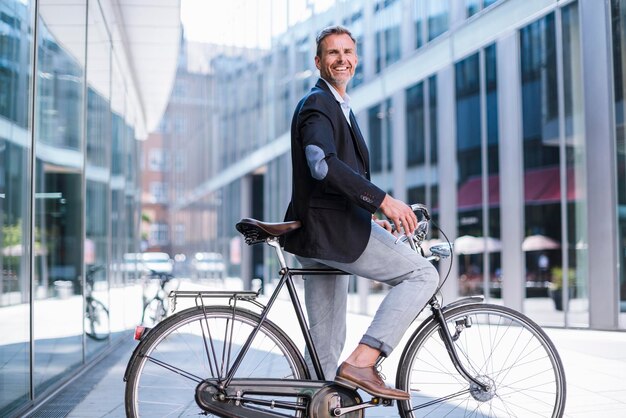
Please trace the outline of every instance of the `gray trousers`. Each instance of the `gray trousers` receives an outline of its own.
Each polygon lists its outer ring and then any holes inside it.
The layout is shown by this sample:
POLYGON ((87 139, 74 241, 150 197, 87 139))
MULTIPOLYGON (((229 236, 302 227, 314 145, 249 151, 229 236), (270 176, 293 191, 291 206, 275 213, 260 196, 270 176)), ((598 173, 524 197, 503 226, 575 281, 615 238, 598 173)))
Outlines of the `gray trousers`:
MULTIPOLYGON (((319 268, 330 267, 392 286, 376 313, 369 327, 360 342, 381 351, 382 356, 388 356, 397 345, 408 328, 433 294, 439 282, 438 272, 430 262, 415 252, 405 243, 395 243, 396 237, 372 221, 372 231, 367 245, 362 255, 354 263, 343 263, 326 260, 297 257, 304 268, 319 268)), ((349 276, 345 275, 305 276, 305 303, 312 336, 326 380, 334 379, 339 358, 344 347, 346 335, 346 319, 348 286, 349 276)), ((312 370, 309 353, 305 353, 306 360, 312 370)))

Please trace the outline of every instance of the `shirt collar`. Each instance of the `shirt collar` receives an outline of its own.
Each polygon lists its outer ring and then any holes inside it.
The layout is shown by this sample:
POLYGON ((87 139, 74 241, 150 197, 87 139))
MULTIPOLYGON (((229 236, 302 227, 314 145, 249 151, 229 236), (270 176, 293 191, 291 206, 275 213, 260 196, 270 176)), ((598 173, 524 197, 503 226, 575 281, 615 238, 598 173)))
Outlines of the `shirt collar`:
POLYGON ((345 96, 341 96, 339 92, 326 80, 322 78, 321 78, 327 85, 330 88, 331 92, 335 98, 340 104, 343 107, 349 108, 350 106, 350 98, 348 94, 346 92, 345 96))

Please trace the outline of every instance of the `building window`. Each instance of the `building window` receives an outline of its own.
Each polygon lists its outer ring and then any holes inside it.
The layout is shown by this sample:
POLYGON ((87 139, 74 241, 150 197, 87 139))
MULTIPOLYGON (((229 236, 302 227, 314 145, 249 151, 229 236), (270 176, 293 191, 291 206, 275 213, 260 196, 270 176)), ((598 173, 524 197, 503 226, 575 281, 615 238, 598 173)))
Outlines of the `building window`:
POLYGON ((164 150, 160 148, 153 148, 149 150, 148 161, 148 166, 149 170, 159 172, 164 171, 165 167, 165 159, 164 150))
POLYGON ((375 15, 374 20, 375 40, 376 44, 375 55, 375 72, 380 73, 382 69, 399 60, 401 53, 400 37, 401 5, 400 1, 378 1, 374 6, 375 15))
POLYGON ((467 17, 470 17, 476 14, 481 10, 486 8, 501 0, 465 0, 465 5, 467 17))
POLYGON ((382 103, 373 107, 368 110, 369 138, 370 164, 372 173, 377 173, 383 171, 389 171, 392 167, 392 129, 390 117, 391 117, 391 100, 387 99, 382 103))
POLYGON ((154 222, 156 223, 151 224, 150 227, 149 246, 155 246, 164 245, 168 244, 169 237, 168 236, 168 225, 165 223, 154 222))
POLYGON ((150 192, 152 200, 152 203, 167 203, 167 183, 159 182, 150 182, 150 192))

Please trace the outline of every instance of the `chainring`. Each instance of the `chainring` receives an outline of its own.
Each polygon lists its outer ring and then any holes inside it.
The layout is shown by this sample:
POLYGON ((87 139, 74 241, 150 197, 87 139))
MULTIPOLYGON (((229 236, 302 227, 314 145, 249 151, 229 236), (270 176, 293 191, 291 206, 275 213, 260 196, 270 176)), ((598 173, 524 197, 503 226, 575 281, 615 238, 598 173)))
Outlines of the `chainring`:
MULTIPOLYGON (((340 407, 344 407, 356 405, 362 403, 362 400, 356 391, 337 385, 331 384, 319 390, 313 397, 310 402, 308 411, 309 417, 322 418, 332 418, 335 416, 331 414, 333 408, 340 407)), ((341 416, 348 418, 362 418, 364 414, 363 410, 357 410, 341 416)))

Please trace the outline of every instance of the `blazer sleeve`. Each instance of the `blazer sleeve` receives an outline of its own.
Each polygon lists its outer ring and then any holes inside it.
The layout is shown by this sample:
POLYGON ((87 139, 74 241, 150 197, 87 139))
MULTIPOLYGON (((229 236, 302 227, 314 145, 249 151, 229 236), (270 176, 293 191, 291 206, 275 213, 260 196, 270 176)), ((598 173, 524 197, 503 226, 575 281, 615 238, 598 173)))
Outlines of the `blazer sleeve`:
POLYGON ((334 139, 335 131, 330 114, 330 110, 318 95, 311 95, 300 110, 298 117, 298 122, 303 150, 309 145, 315 145, 324 151, 325 160, 328 166, 328 171, 324 179, 320 180, 338 191, 355 204, 373 213, 380 207, 386 193, 375 185, 344 162, 338 158, 334 139))

